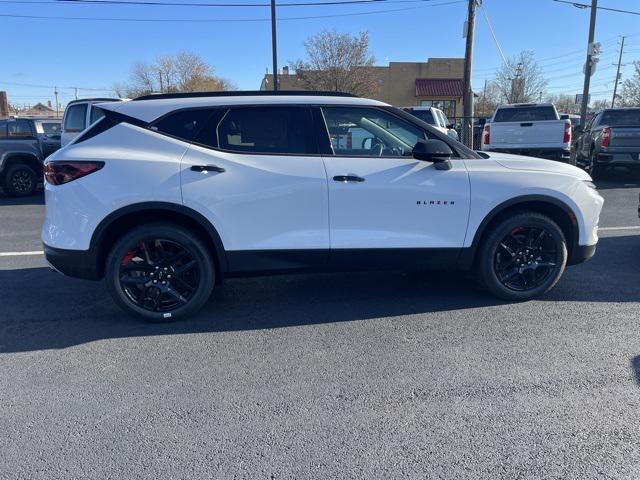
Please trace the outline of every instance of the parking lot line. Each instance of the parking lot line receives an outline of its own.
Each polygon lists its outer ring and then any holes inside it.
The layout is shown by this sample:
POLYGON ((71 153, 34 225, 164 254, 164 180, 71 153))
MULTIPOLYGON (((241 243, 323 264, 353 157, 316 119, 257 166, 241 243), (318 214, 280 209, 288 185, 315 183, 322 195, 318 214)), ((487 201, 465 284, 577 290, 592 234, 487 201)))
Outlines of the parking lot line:
POLYGON ((24 252, 0 252, 0 257, 23 256, 36 255, 42 255, 45 253, 42 251, 26 251, 24 252))
POLYGON ((598 230, 601 231, 610 231, 631 230, 640 230, 640 226, 625 226, 621 227, 599 227, 598 230))

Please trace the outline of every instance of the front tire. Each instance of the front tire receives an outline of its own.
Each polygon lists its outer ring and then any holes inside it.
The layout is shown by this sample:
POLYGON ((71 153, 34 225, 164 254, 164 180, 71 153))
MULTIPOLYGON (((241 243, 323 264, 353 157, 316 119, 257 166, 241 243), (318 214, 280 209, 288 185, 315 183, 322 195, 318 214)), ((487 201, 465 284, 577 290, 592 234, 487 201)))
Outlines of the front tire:
POLYGON ((146 225, 136 228, 125 234, 112 248, 107 258, 105 272, 105 277, 107 288, 116 303, 127 312, 150 322, 167 322, 183 319, 197 312, 207 302, 215 283, 215 268, 209 251, 202 241, 186 229, 169 224, 158 223, 146 225))
POLYGON ((562 231, 554 221, 547 216, 534 212, 523 212, 514 215, 498 223, 488 234, 481 244, 476 268, 480 282, 492 293, 502 299, 513 301, 523 301, 532 299, 547 292, 554 287, 563 274, 567 260, 566 240, 562 231))
POLYGON ((6 171, 4 177, 3 187, 8 196, 21 197, 32 195, 36 191, 37 182, 36 173, 27 165, 18 163, 9 166, 6 171))

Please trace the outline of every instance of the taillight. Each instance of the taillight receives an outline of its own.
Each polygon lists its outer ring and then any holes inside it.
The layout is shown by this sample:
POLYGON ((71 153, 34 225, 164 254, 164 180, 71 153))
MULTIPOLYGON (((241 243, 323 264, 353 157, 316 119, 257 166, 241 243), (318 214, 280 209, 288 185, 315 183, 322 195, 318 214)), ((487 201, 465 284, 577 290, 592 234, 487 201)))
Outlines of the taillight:
POLYGON ((604 147, 609 147, 610 145, 611 134, 611 130, 609 127, 605 127, 602 131, 602 135, 601 146, 604 147))
POLYGON ((565 122, 564 132, 563 143, 565 143, 569 144, 571 141, 572 135, 571 124, 570 120, 565 122))
POLYGON ((482 141, 483 145, 489 145, 490 141, 490 127, 489 125, 485 125, 483 129, 482 141))
POLYGON ((44 168, 44 175, 47 182, 53 185, 61 185, 90 174, 99 170, 104 167, 104 162, 88 161, 53 161, 45 163, 44 168))

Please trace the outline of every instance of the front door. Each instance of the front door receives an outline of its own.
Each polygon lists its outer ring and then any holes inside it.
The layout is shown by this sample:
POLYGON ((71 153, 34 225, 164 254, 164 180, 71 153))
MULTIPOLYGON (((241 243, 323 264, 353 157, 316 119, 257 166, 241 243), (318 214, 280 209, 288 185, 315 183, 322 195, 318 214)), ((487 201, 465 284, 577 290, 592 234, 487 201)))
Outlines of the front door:
POLYGON ((410 154, 415 143, 428 137, 429 133, 384 109, 372 107, 336 107, 326 106, 322 110, 334 154, 323 157, 329 183, 329 212, 332 261, 344 262, 359 261, 358 254, 374 263, 386 259, 399 265, 405 261, 415 266, 449 261, 457 256, 464 243, 470 205, 470 188, 467 170, 462 159, 455 158, 451 160, 452 169, 439 171, 433 163, 414 159, 410 154))

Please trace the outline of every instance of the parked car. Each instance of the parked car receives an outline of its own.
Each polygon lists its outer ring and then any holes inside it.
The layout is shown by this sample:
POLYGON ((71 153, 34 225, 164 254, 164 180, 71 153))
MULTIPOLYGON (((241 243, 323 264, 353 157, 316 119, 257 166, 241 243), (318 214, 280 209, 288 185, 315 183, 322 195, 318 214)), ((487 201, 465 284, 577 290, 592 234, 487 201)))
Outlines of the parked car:
POLYGON ((14 196, 24 196, 31 195, 35 190, 43 172, 43 162, 45 158, 60 148, 60 136, 61 120, 54 118, 32 118, 22 117, 0 120, 0 184, 7 195, 14 196))
POLYGON ((438 267, 475 271, 485 287, 500 298, 523 301, 541 295, 556 285, 566 266, 587 260, 596 252, 598 218, 603 202, 586 172, 570 165, 497 153, 476 153, 427 123, 402 110, 377 101, 333 93, 285 92, 227 92, 144 96, 129 102, 104 104, 105 117, 83 133, 76 141, 49 158, 46 164, 46 212, 42 235, 47 261, 59 272, 86 279, 105 279, 108 290, 122 308, 153 322, 186 317, 203 307, 216 283, 227 277, 272 273, 374 269, 418 269, 438 267), (342 140, 349 128, 368 132, 368 140, 348 143, 342 140))
POLYGON ((571 158, 571 140, 572 136, 571 123, 569 119, 561 120, 553 104, 546 103, 538 104, 510 104, 499 106, 490 121, 483 129, 482 150, 517 154, 570 162, 571 158))
POLYGON ((434 107, 404 107, 404 110, 431 125, 435 128, 450 136, 456 140, 459 140, 459 136, 453 125, 449 120, 442 110, 434 107))
POLYGON ((575 143, 575 154, 577 163, 591 171, 592 176, 596 177, 605 169, 617 166, 634 167, 640 167, 640 108, 616 108, 601 110, 595 114, 578 137, 575 143))
POLYGON ((65 146, 80 134, 84 130, 89 126, 104 116, 103 112, 100 106, 101 103, 114 102, 119 102, 124 100, 119 98, 89 98, 70 101, 67 105, 63 117, 63 128, 61 140, 61 145, 65 146))

